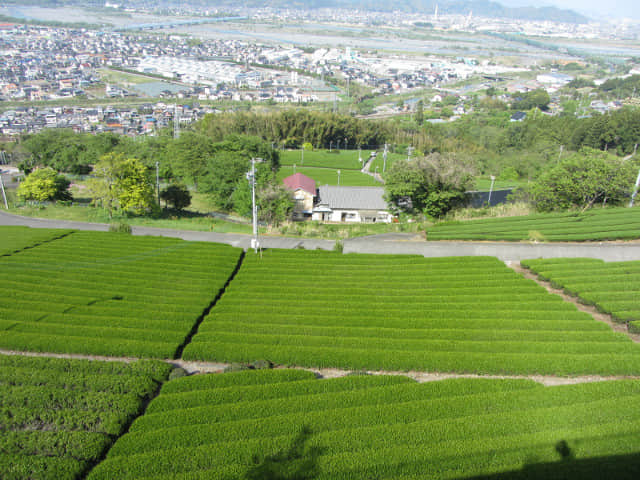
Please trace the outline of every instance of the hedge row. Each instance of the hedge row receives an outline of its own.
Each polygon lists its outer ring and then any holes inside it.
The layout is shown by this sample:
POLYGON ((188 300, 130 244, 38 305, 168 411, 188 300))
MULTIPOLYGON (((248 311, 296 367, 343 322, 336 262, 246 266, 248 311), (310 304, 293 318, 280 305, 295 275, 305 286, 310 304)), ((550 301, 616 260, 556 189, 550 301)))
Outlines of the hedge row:
MULTIPOLYGON (((599 310, 612 316, 614 320, 623 323, 633 322, 640 320, 640 306, 638 300, 640 293, 640 261, 613 262, 607 263, 598 260, 570 259, 560 262, 549 262, 543 259, 522 261, 522 265, 537 273, 539 277, 550 282, 558 288, 562 288, 567 293, 578 297, 582 303, 596 306, 599 310)), ((629 325, 629 329, 635 332, 635 325, 629 325)))
POLYGON ((535 231, 541 233, 548 241, 573 241, 606 240, 640 238, 640 229, 637 225, 640 221, 640 209, 615 208, 613 209, 596 209, 581 213, 542 214, 516 217, 481 219, 462 222, 452 222, 437 224, 427 230, 427 238, 431 240, 505 240, 510 241, 527 240, 530 236, 530 232, 535 231))
POLYGON ((395 266, 396 257, 368 255, 366 263, 357 255, 339 256, 333 253, 280 250, 264 252, 261 256, 249 254, 225 294, 207 316, 183 354, 184 359, 235 362, 249 362, 263 358, 285 365, 381 370, 433 370, 450 372, 572 375, 594 373, 606 375, 640 373, 640 347, 561 299, 491 257, 412 258, 410 265, 395 266))
POLYGON ((143 405, 157 390, 160 382, 165 381, 172 367, 164 363, 148 361, 127 364, 0 355, 0 474, 3 479, 77 479, 102 457, 114 440, 140 412, 143 405))
POLYGON ((242 250, 225 245, 191 242, 161 237, 143 237, 96 232, 75 232, 58 239, 1 259, 0 279, 4 292, 0 299, 0 348, 19 350, 123 356, 174 358, 198 319, 219 293, 236 267, 242 250))
POLYGON ((5 255, 9 255, 13 253, 18 252, 26 248, 30 248, 65 236, 71 233, 73 230, 49 229, 35 229, 19 226, 0 226, 0 256, 5 255))
MULTIPOLYGON (((538 462, 554 462, 564 472, 585 459, 636 452, 640 446, 640 381, 616 381, 545 388, 525 380, 461 379, 427 383, 386 383, 378 377, 362 377, 351 379, 281 381, 275 375, 250 387, 245 380, 251 376, 260 377, 265 371, 243 372, 238 387, 229 382, 210 391, 186 388, 191 378, 173 380, 165 386, 177 385, 185 405, 164 410, 177 395, 162 392, 149 406, 150 413, 136 420, 129 432, 115 443, 106 460, 91 472, 89 480, 113 479, 188 479, 279 478, 364 479, 370 478, 417 479, 463 478, 502 473, 538 462), (214 399, 220 393, 230 401, 219 405, 194 407, 206 392, 214 399), (244 401, 236 402, 245 392, 250 396, 244 401), (305 392, 313 382, 323 384, 305 392), (267 393, 267 399, 261 399, 259 392, 267 393)), ((629 478, 629 463, 619 462, 614 466, 611 478, 629 478)), ((549 474, 538 478, 555 478, 551 468, 549 474)))

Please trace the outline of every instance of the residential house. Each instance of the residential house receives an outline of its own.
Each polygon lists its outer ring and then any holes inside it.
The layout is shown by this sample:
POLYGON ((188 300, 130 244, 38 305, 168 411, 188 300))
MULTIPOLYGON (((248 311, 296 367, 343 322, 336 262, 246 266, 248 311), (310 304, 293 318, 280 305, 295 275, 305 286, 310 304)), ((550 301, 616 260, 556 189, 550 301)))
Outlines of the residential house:
POLYGON ((384 187, 348 187, 323 185, 318 188, 318 198, 312 214, 312 219, 322 221, 356 223, 373 223, 380 222, 389 223, 393 220, 383 196, 384 192, 384 187))
POLYGON ((293 211, 293 220, 303 220, 312 216, 313 207, 316 194, 316 185, 315 180, 301 173, 297 173, 283 179, 284 186, 291 191, 295 203, 293 211))

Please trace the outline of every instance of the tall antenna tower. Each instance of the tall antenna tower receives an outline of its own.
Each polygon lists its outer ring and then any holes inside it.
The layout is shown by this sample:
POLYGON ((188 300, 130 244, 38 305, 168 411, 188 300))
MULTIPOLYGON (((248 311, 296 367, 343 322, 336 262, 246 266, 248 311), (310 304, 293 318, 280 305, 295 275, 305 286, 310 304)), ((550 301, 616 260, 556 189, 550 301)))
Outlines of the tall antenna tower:
POLYGON ((173 120, 174 132, 174 139, 178 139, 180 135, 180 115, 177 104, 174 104, 174 116, 173 120))

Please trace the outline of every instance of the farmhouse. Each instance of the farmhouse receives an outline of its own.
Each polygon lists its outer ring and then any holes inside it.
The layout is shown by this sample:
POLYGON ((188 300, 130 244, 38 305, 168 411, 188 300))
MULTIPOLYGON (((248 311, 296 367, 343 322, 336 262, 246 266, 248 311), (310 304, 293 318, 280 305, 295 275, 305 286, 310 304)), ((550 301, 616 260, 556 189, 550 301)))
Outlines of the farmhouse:
POLYGON ((312 215, 313 220, 337 222, 358 222, 371 223, 382 222, 389 223, 393 219, 388 210, 388 206, 383 197, 384 187, 346 187, 325 185, 319 187, 317 200, 312 215))
POLYGON ((316 185, 315 180, 301 173, 297 173, 283 179, 283 182, 287 189, 291 190, 294 199, 293 220, 302 220, 311 217, 316 193, 316 185))

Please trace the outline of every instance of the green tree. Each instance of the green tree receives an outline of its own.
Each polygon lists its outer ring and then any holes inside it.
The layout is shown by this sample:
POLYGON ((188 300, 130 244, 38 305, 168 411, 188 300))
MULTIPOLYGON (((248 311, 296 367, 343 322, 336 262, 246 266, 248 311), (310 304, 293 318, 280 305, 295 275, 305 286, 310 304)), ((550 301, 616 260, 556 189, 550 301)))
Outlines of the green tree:
POLYGON ((385 198, 392 206, 396 210, 412 213, 420 212, 433 217, 440 217, 456 206, 465 202, 465 191, 473 185, 474 170, 469 162, 461 159, 451 154, 441 155, 436 152, 425 157, 410 161, 404 160, 394 162, 385 176, 385 198))
POLYGON ((583 211, 590 208, 597 202, 607 203, 615 205, 624 203, 631 191, 635 176, 635 167, 631 162, 623 160, 610 154, 591 149, 583 149, 580 153, 571 155, 563 160, 540 176, 536 182, 531 185, 529 192, 536 209, 542 212, 578 208, 583 211))
POLYGON ((187 187, 183 184, 172 184, 161 191, 160 198, 168 204, 170 204, 177 210, 182 210, 191 204, 191 195, 187 187))
POLYGON ((294 204, 291 196, 291 192, 286 189, 283 185, 278 185, 274 182, 270 182, 257 192, 258 213, 259 219, 264 222, 277 225, 291 217, 294 204))
POLYGON ((72 200, 71 194, 68 190, 70 183, 64 176, 59 174, 53 169, 48 167, 33 170, 20 185, 17 190, 17 197, 23 200, 32 200, 37 202, 63 200, 72 200))
POLYGON ((543 89, 537 89, 529 92, 516 94, 513 103, 513 108, 517 110, 528 110, 534 108, 538 108, 542 110, 546 110, 550 101, 550 95, 543 89))
POLYGON ((94 168, 93 177, 87 181, 88 190, 95 203, 99 203, 108 210, 111 217, 116 208, 128 213, 142 214, 151 211, 155 205, 154 200, 154 187, 147 167, 135 158, 126 158, 121 154, 110 153, 102 156, 94 168))

